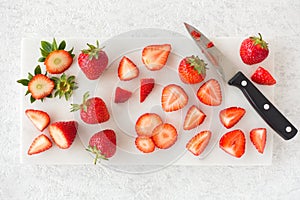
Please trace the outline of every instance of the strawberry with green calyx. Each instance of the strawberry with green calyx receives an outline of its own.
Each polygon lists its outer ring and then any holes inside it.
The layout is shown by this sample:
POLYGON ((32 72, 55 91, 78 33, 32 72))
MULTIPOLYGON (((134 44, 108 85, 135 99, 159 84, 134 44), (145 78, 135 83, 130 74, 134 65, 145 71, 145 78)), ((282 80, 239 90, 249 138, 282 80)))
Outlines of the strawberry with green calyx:
POLYGON ((52 74, 60 74, 67 70, 71 65, 73 61, 74 56, 75 56, 72 52, 74 48, 68 51, 65 50, 66 44, 65 40, 61 41, 59 45, 58 46, 54 37, 52 44, 46 41, 41 41, 41 47, 40 49, 42 57, 40 57, 38 61, 40 62, 44 62, 44 63, 46 67, 46 71, 52 74))
POLYGON ((78 87, 76 84, 75 80, 75 76, 72 76, 74 75, 68 77, 63 73, 60 78, 56 77, 52 77, 51 79, 55 82, 55 90, 54 97, 59 96, 59 98, 63 97, 64 96, 67 102, 69 100, 73 93, 73 90, 77 89, 78 87))

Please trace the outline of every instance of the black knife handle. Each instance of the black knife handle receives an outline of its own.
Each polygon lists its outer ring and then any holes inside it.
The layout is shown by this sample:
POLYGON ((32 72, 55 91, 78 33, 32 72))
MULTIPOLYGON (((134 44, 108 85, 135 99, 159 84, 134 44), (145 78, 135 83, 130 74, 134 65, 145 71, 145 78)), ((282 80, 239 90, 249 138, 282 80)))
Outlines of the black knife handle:
POLYGON ((259 90, 243 73, 239 71, 227 82, 231 85, 238 87, 242 91, 246 98, 268 125, 282 137, 283 139, 288 140, 292 138, 297 134, 297 130, 270 101, 262 94, 259 90))

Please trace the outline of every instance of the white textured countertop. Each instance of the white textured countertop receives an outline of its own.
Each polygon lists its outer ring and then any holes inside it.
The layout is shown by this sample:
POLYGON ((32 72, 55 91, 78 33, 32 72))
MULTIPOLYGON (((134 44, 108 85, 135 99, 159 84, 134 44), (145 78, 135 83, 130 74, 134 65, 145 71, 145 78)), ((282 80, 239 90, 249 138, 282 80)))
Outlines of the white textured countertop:
POLYGON ((139 28, 163 28, 178 32, 185 33, 182 22, 188 22, 202 28, 206 34, 216 37, 223 36, 233 36, 246 37, 250 34, 262 33, 266 37, 275 37, 277 48, 281 50, 275 53, 275 76, 278 82, 275 89, 275 104, 299 129, 300 125, 300 21, 300 1, 296 0, 279 1, 275 0, 235 1, 224 0, 198 1, 177 0, 153 1, 119 1, 111 0, 93 1, 65 0, 55 1, 16 1, 0 0, 0 29, 1 97, 0 121, 1 125, 0 138, 0 199, 180 199, 300 199, 300 140, 298 135, 290 141, 283 141, 278 135, 274 136, 273 164, 269 166, 241 167, 218 166, 200 167, 171 166, 151 174, 135 175, 117 172, 98 166, 88 165, 62 166, 20 165, 20 119, 19 96, 20 86, 16 84, 16 80, 20 78, 20 48, 22 37, 94 37, 108 38, 123 32, 139 28))

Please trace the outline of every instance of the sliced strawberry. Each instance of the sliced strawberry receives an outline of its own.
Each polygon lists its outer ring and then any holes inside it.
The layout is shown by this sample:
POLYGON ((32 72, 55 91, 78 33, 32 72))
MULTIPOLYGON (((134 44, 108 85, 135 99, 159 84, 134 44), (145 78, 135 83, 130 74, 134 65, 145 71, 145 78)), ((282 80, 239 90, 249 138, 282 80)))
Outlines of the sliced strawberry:
POLYGON ((270 72, 262 67, 258 67, 251 77, 251 80, 259 84, 264 85, 272 85, 276 84, 276 81, 270 73, 270 72))
POLYGON ((48 137, 46 135, 42 134, 40 135, 34 139, 28 151, 28 155, 31 155, 40 153, 47 150, 52 147, 52 143, 48 137))
POLYGON ((156 146, 157 147, 161 149, 166 149, 174 145, 177 140, 177 136, 178 136, 176 128, 173 125, 166 123, 158 126, 153 130, 153 134, 152 138, 156 146))
POLYGON ((246 142, 244 133, 240 130, 236 129, 238 130, 234 130, 223 135, 220 140, 219 143, 220 148, 224 150, 227 153, 238 158, 240 158, 245 152, 245 142, 246 142))
POLYGON ((262 154, 264 153, 264 149, 266 144, 266 137, 267 137, 266 133, 266 129, 264 128, 258 128, 251 130, 250 135, 250 137, 251 141, 258 151, 258 152, 262 154))
POLYGON ((144 136, 151 137, 154 129, 155 128, 163 123, 161 117, 158 115, 154 113, 146 113, 142 115, 138 118, 138 119, 136 123, 135 128, 136 131, 138 136, 144 136))
POLYGON ((28 109, 24 112, 38 130, 42 131, 48 126, 50 122, 50 118, 48 114, 45 112, 40 110, 28 109))
POLYGON ((155 149, 155 145, 152 139, 150 138, 152 137, 140 136, 136 138, 135 143, 136 146, 141 152, 146 153, 150 153, 154 151, 155 149))
POLYGON ((224 109, 220 111, 219 116, 221 123, 228 129, 232 127, 239 122, 242 117, 243 117, 246 112, 244 108, 236 107, 230 107, 225 109, 224 109))
POLYGON ((171 45, 169 44, 164 44, 160 45, 150 45, 145 47, 142 52, 142 60, 145 65, 148 69, 152 71, 159 70, 164 67, 166 63, 171 50, 171 45))
POLYGON ((124 81, 128 81, 133 79, 137 77, 138 77, 139 73, 139 69, 137 67, 130 59, 125 56, 121 59, 121 60, 119 64, 118 71, 118 76, 120 80, 124 81))
POLYGON ((37 74, 29 81, 28 85, 28 89, 34 99, 42 99, 45 97, 49 96, 52 92, 55 86, 54 81, 53 81, 48 77, 42 74, 37 74))
POLYGON ((48 72, 52 74, 58 74, 62 73, 68 69, 71 65, 73 61, 73 57, 72 56, 68 51, 62 50, 55 50, 57 51, 52 51, 46 58, 44 63, 46 66, 47 73, 48 72))
POLYGON ((201 86, 198 91, 197 94, 198 99, 203 103, 210 106, 217 106, 221 104, 222 100, 222 95, 220 86, 217 80, 213 79, 210 79, 201 86))
POLYGON ((117 103, 123 103, 127 101, 132 95, 132 92, 129 91, 121 88, 119 87, 117 87, 115 93, 115 97, 114 102, 117 103))
POLYGON ((196 135, 192 138, 190 140, 187 144, 186 147, 188 150, 196 156, 198 156, 204 151, 210 140, 211 136, 211 132, 209 131, 202 131, 196 135))
POLYGON ((175 111, 181 109, 188 104, 188 97, 184 90, 180 86, 173 84, 171 84, 163 88, 161 100, 162 107, 164 111, 169 112, 175 111))
POLYGON ((151 92, 153 89, 155 84, 155 80, 152 78, 144 78, 140 80, 140 103, 144 102, 147 97, 151 92))
POLYGON ((61 122, 56 122, 51 124, 49 127, 49 131, 50 135, 57 146, 63 149, 69 148, 72 144, 76 136, 78 124, 76 121, 59 121, 61 122))
POLYGON ((203 123, 203 122, 206 117, 206 115, 199 109, 195 106, 194 105, 190 107, 186 115, 183 128, 185 130, 190 130, 197 127, 198 126, 203 123))

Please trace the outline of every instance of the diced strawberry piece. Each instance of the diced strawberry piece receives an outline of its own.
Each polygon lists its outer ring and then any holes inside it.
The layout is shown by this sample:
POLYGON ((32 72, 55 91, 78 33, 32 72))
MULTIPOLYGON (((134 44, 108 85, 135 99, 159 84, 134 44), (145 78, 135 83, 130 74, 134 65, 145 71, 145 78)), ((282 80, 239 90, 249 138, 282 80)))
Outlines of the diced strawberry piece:
POLYGON ((152 71, 159 70, 164 67, 166 63, 171 50, 171 45, 169 44, 164 44, 160 45, 150 45, 145 47, 142 52, 142 60, 145 65, 148 69, 152 71))
POLYGON ((114 102, 117 103, 123 103, 127 101, 132 95, 132 92, 129 91, 121 88, 119 87, 117 87, 115 93, 115 97, 114 102))
POLYGON ((251 141, 258 151, 258 152, 262 154, 264 153, 264 149, 266 144, 266 136, 267 138, 266 129, 264 128, 258 128, 251 130, 250 135, 250 137, 251 141))
POLYGON ((228 129, 232 127, 239 122, 242 117, 243 117, 246 112, 244 108, 236 107, 230 107, 225 109, 224 109, 220 111, 219 116, 221 123, 228 129))
POLYGON ((223 135, 220 140, 219 143, 220 148, 226 152, 227 153, 235 157, 240 158, 245 152, 245 142, 246 142, 244 133, 240 130, 238 129, 229 132, 223 135))
POLYGON ((222 102, 222 95, 220 86, 217 80, 213 79, 210 79, 201 86, 198 91, 197 94, 198 99, 203 103, 210 106, 217 106, 221 104, 222 102))
POLYGON ((45 151, 51 148, 52 147, 52 143, 48 137, 46 135, 42 134, 40 135, 34 139, 28 151, 28 155, 31 155, 40 153, 45 151))
POLYGON ((206 115, 199 109, 195 106, 194 105, 190 107, 186 115, 183 128, 185 130, 190 130, 197 127, 198 126, 203 123, 203 122, 206 117, 206 115))
POLYGON ((153 89, 155 84, 155 80, 152 78, 144 78, 140 80, 140 103, 144 102, 147 97, 151 92, 153 89))
POLYGON ((62 50, 54 50, 56 51, 52 51, 46 58, 44 63, 46 66, 47 73, 48 72, 52 74, 58 74, 62 73, 68 69, 71 65, 73 61, 73 57, 72 56, 68 51, 62 50))
POLYGON ((188 97, 184 90, 180 86, 173 84, 171 84, 163 88, 161 100, 163 110, 166 112, 170 112, 175 111, 181 109, 188 104, 188 97))
POLYGON ((61 122, 56 122, 51 124, 49 127, 49 131, 50 135, 57 146, 63 149, 65 149, 69 148, 72 144, 76 136, 78 124, 76 121, 59 121, 61 122))
POLYGON ((202 131, 196 135, 192 138, 190 140, 187 144, 186 147, 188 150, 196 156, 198 156, 204 151, 210 140, 211 136, 211 132, 209 131, 202 131))
POLYGON ((152 139, 150 138, 152 137, 140 136, 136 138, 135 143, 136 146, 141 152, 146 153, 150 153, 154 151, 155 149, 155 145, 152 139))
POLYGON ((128 81, 133 79, 137 77, 138 77, 139 73, 139 69, 137 67, 130 59, 125 56, 121 59, 121 60, 119 64, 118 71, 118 76, 120 80, 124 81, 128 81))
POLYGON ((38 130, 42 131, 48 126, 50 122, 50 118, 48 114, 45 112, 40 110, 28 109, 24 112, 38 130))
POLYGON ((162 120, 159 115, 158 115, 154 113, 146 113, 142 115, 138 118, 138 119, 136 123, 135 128, 136 131, 138 136, 144 136, 151 137, 153 133, 152 133, 155 128, 163 123, 162 120))
POLYGON ((264 85, 272 85, 276 84, 276 81, 270 73, 269 71, 262 67, 258 67, 251 77, 251 80, 259 84, 264 85))
POLYGON ((28 89, 34 99, 42 99, 45 97, 49 96, 52 92, 55 86, 54 81, 53 81, 48 77, 42 74, 37 74, 29 81, 28 85, 28 89))
POLYGON ((174 145, 177 140, 177 136, 178 136, 176 128, 173 125, 166 123, 158 126, 153 130, 153 134, 152 138, 156 146, 157 147, 161 149, 166 149, 174 145))

